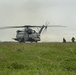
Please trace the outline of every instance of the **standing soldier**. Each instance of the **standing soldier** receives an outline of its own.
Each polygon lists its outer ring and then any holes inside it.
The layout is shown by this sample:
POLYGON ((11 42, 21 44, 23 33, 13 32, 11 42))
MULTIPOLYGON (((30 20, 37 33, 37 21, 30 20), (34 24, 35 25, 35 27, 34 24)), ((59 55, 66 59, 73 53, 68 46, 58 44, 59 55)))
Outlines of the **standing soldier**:
POLYGON ((66 43, 66 39, 64 37, 63 39, 63 43, 66 43))
POLYGON ((75 42, 75 38, 73 36, 71 40, 73 42, 75 42))

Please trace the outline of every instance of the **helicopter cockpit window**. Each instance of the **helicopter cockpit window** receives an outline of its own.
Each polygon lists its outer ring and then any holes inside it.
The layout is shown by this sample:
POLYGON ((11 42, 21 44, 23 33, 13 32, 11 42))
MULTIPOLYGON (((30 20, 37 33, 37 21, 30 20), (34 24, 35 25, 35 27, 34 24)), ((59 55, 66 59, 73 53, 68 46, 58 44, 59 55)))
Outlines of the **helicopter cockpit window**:
POLYGON ((28 34, 32 34, 32 30, 30 28, 28 31, 28 34))

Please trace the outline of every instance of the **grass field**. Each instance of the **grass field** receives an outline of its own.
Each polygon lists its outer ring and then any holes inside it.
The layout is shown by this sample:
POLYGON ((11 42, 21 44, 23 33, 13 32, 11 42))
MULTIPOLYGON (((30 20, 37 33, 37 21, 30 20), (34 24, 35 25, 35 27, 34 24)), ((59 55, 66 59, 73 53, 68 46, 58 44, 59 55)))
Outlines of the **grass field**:
POLYGON ((0 43, 0 75, 76 75, 76 43, 24 43, 26 44, 20 43, 0 43))

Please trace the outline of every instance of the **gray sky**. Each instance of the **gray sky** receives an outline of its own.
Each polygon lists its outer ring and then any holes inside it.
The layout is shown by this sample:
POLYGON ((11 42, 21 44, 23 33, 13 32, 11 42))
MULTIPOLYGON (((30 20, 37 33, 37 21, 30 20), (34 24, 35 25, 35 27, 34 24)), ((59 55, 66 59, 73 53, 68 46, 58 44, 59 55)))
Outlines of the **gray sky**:
MULTIPOLYGON (((42 25, 46 23, 46 21, 50 21, 50 25, 56 25, 54 24, 68 26, 65 28, 48 28, 48 29, 47 33, 41 35, 42 41, 62 41, 63 36, 64 37, 68 40, 66 41, 70 41, 70 40, 73 35, 76 39, 76 27, 75 29, 76 25, 76 0, 0 0, 0 27, 4 26, 8 26, 23 25, 29 24, 34 25, 42 25)), ((3 41, 8 40, 12 40, 12 38, 14 38, 16 34, 16 30, 18 29, 11 29, 7 30, 1 30, 0 33, 0 40, 3 41)))

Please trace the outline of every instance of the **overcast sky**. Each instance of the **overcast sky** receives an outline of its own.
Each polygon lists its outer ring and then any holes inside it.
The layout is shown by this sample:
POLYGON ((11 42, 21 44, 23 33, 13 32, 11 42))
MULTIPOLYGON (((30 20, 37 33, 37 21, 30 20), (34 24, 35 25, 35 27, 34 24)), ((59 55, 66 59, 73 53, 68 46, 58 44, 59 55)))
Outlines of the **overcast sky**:
MULTIPOLYGON (((42 25, 46 23, 46 21, 50 21, 50 24, 48 25, 63 25, 68 27, 64 28, 48 28, 47 33, 44 34, 44 32, 41 36, 42 41, 62 41, 63 36, 64 37, 68 40, 66 41, 70 41, 70 40, 73 35, 76 39, 76 0, 0 0, 0 27, 8 26, 23 25, 31 24, 32 25, 42 25)), ((8 30, 1 30, 0 33, 0 39, 1 41, 5 41, 12 40, 12 38, 17 37, 15 36, 16 34, 16 30, 18 29, 10 29, 8 30)))

